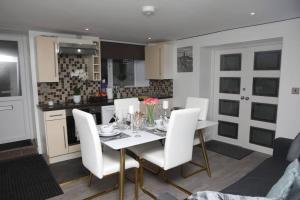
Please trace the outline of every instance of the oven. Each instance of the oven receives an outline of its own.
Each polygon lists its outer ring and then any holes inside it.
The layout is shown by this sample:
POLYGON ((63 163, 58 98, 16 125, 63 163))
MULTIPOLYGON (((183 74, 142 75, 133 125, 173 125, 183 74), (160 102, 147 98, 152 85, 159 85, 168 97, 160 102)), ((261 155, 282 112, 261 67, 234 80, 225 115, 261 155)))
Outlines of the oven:
MULTIPOLYGON (((72 109, 67 109, 66 112, 67 131, 68 135, 68 144, 70 145, 79 144, 79 139, 78 134, 76 131, 75 123, 74 118, 72 113, 72 109)), ((90 107, 80 108, 78 109, 81 110, 85 112, 91 113, 93 116, 97 125, 102 124, 101 106, 88 106, 90 107)))

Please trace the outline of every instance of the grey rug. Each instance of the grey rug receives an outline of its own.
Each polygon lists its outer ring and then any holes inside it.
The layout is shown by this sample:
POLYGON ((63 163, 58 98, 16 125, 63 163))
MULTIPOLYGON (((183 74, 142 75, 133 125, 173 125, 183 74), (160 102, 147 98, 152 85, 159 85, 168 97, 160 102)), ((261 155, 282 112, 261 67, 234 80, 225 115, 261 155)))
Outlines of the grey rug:
POLYGON ((253 153, 253 151, 248 149, 243 148, 238 146, 222 142, 214 140, 212 140, 205 143, 208 150, 218 153, 225 156, 230 157, 235 159, 240 160, 252 153, 253 153))

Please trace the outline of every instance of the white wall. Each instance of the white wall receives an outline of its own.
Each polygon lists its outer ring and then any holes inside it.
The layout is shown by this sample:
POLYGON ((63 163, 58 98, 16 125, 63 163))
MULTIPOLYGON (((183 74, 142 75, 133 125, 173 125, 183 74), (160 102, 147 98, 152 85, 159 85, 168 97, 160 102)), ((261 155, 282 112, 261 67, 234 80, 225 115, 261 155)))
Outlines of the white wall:
POLYGON ((193 45, 193 64, 194 70, 190 73, 177 73, 177 67, 175 64, 174 75, 174 95, 175 105, 184 107, 186 96, 206 96, 210 92, 205 90, 205 85, 210 90, 211 81, 207 80, 211 73, 207 69, 208 60, 206 59, 208 55, 206 48, 216 46, 248 42, 253 42, 261 40, 266 40, 276 38, 282 38, 282 54, 281 73, 278 110, 277 127, 276 137, 281 137, 294 138, 300 130, 300 95, 291 95, 291 87, 300 87, 300 19, 296 19, 286 21, 231 30, 177 41, 175 43, 176 48, 193 45))

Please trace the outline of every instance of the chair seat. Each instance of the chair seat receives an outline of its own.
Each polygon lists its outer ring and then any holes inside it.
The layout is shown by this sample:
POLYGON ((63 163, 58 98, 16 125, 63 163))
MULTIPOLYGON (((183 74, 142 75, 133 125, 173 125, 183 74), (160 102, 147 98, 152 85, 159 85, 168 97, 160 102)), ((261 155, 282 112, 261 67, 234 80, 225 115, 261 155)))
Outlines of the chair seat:
MULTIPOLYGON (((119 172, 120 170, 120 161, 119 159, 120 155, 118 151, 108 150, 104 152, 103 153, 103 176, 119 172)), ((135 168, 139 168, 139 163, 134 159, 129 156, 126 155, 125 160, 125 169, 135 168)))
POLYGON ((135 154, 140 158, 142 158, 158 166, 163 168, 164 166, 164 159, 165 155, 164 154, 164 146, 158 141, 154 141, 156 142, 153 142, 141 145, 135 146, 128 149, 133 152, 135 154))

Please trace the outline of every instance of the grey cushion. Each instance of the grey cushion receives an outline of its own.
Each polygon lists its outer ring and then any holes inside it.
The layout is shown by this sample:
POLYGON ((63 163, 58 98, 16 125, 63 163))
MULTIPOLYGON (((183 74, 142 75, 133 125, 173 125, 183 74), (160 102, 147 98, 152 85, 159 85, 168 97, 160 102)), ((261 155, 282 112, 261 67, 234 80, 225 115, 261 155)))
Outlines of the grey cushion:
POLYGON ((291 162, 296 159, 299 158, 300 154, 300 133, 298 133, 298 134, 292 143, 289 149, 287 156, 287 160, 291 162))
POLYGON ((285 199, 288 200, 299 200, 300 198, 300 176, 299 176, 297 177, 296 177, 295 181, 294 181, 290 191, 287 198, 285 199))
POLYGON ((167 193, 162 193, 158 196, 157 200, 177 200, 177 198, 176 198, 170 194, 166 192, 167 193))
POLYGON ((250 196, 266 196, 266 195, 275 183, 280 179, 289 163, 285 159, 282 161, 277 159, 269 158, 262 163, 252 171, 238 181, 223 190, 222 192, 225 193, 241 195, 250 196))
POLYGON ((242 196, 238 195, 226 194, 218 192, 208 191, 201 191, 203 192, 199 192, 192 194, 189 198, 188 196, 188 200, 275 200, 277 199, 272 199, 264 197, 260 197, 242 196))
POLYGON ((285 171, 284 174, 279 180, 271 189, 267 195, 266 197, 269 198, 275 198, 282 199, 286 199, 289 194, 289 193, 296 178, 300 176, 299 174, 300 168, 298 159, 295 159, 292 163, 291 162, 285 171))

